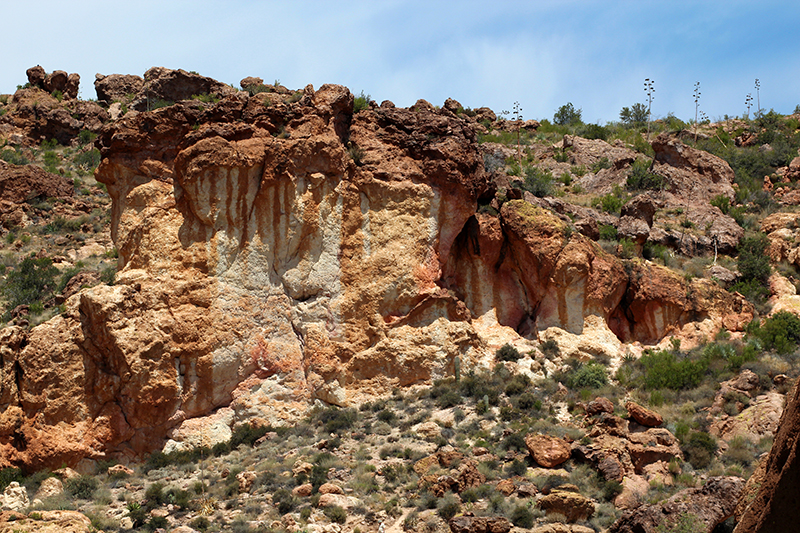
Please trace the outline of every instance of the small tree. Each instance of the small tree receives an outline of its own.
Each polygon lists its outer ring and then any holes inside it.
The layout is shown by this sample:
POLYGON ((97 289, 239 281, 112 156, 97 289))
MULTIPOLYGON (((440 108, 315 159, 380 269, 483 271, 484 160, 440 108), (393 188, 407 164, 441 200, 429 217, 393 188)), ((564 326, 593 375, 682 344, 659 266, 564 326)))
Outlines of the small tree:
POLYGON ((642 103, 636 103, 629 107, 623 107, 619 115, 622 122, 627 125, 643 125, 648 119, 649 114, 648 107, 642 103))
POLYGON ((583 111, 579 108, 576 109, 572 103, 568 101, 568 103, 559 107, 554 116, 554 123, 560 125, 568 126, 580 124, 582 120, 581 117, 583 111))

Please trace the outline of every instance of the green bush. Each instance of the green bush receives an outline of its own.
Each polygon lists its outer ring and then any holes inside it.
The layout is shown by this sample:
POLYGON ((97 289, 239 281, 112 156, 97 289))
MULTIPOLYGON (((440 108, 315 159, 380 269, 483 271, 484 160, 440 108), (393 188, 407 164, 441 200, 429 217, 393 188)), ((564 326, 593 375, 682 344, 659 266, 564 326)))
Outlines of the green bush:
POLYGON ((496 351, 495 356, 498 361, 516 361, 521 358, 521 355, 517 349, 513 346, 509 344, 505 344, 500 348, 496 351))
POLYGON ((505 391, 506 395, 511 396, 515 396, 521 394, 531 386, 531 381, 529 377, 523 374, 517 374, 510 380, 506 386, 505 391))
POLYGON ((443 520, 447 521, 454 517, 460 510, 460 504, 457 498, 450 494, 440 500, 437 505, 437 513, 443 520))
POLYGON ((327 433, 339 433, 351 428, 354 426, 358 419, 358 412, 354 409, 342 409, 335 407, 330 407, 319 412, 316 417, 318 421, 322 422, 327 433))
POLYGON ((668 351, 648 352, 640 358, 639 362, 646 370, 644 381, 645 388, 649 390, 667 388, 675 390, 693 388, 699 385, 703 378, 708 367, 708 362, 704 360, 696 361, 686 358, 679 358, 672 352, 668 351))
POLYGON ((619 114, 620 120, 623 124, 630 126, 644 126, 648 117, 648 109, 646 105, 642 103, 636 103, 629 107, 623 107, 619 114))
POLYGON ((335 505, 324 508, 323 512, 328 519, 335 523, 342 524, 346 523, 347 517, 347 513, 342 507, 335 505))
POLYGON ((272 428, 265 426, 253 425, 249 423, 245 423, 235 428, 230 441, 231 449, 236 449, 239 445, 244 444, 248 446, 253 446, 256 441, 265 435, 272 428))
POLYGON ((725 195, 720 194, 714 197, 710 202, 711 205, 718 207, 723 214, 728 214, 730 207, 730 199, 725 195))
POLYGON ((534 521, 534 516, 527 505, 517 505, 512 511, 509 518, 516 527, 528 529, 532 528, 534 521))
POLYGON ((543 197, 552 195, 553 189, 553 183, 554 179, 550 170, 542 169, 532 166, 527 166, 524 170, 525 177, 522 186, 523 189, 538 197, 543 197))
POLYGON ((608 158, 604 156, 600 159, 591 165, 590 168, 591 172, 596 174, 601 170, 611 168, 611 164, 608 158))
POLYGON ((73 497, 79 499, 88 500, 92 498, 99 485, 97 479, 91 476, 82 475, 77 477, 72 478, 65 481, 64 486, 66 492, 73 497))
POLYGON ((764 321, 763 325, 751 328, 751 332, 761 341, 766 349, 773 349, 782 354, 788 354, 795 350, 800 339, 800 318, 788 311, 780 311, 764 321))
POLYGON ((590 388, 593 389, 601 388, 608 383, 608 378, 606 369, 602 364, 595 362, 590 362, 580 366, 568 375, 567 380, 570 387, 576 389, 590 388))
POLYGON ((631 166, 627 176, 626 187, 631 190, 659 190, 664 188, 665 184, 665 179, 661 176, 650 171, 650 163, 644 160, 636 160, 631 166))
POLYGON ((717 450, 717 445, 715 439, 706 433, 697 431, 691 433, 687 441, 682 447, 682 449, 690 464, 696 469, 706 468, 712 461, 717 450))
POLYGON ((101 158, 99 150, 94 149, 77 154, 73 159, 73 163, 77 166, 88 172, 93 172, 99 165, 101 158))
POLYGON ((7 467, 0 469, 0 491, 3 491, 11 482, 16 481, 21 484, 24 478, 21 469, 13 467, 7 467))
POLYGON ((607 213, 619 213, 621 209, 628 197, 623 192, 619 185, 615 185, 611 193, 598 197, 593 198, 591 204, 593 208, 598 209, 598 208, 607 213))
POLYGON ((52 261, 47 258, 36 259, 32 257, 28 257, 18 264, 16 268, 7 275, 5 283, 2 288, 2 295, 7 299, 7 308, 10 310, 19 305, 25 304, 29 305, 40 301, 51 294, 56 286, 56 276, 60 274, 58 269, 52 265, 52 261))
POLYGON ((0 159, 2 159, 8 163, 16 165, 25 165, 30 163, 30 160, 26 158, 23 154, 16 150, 9 148, 5 148, 0 154, 0 159))
POLYGON ((359 95, 354 98, 354 114, 364 110, 368 108, 371 101, 371 97, 369 94, 365 94, 363 90, 362 90, 359 95))

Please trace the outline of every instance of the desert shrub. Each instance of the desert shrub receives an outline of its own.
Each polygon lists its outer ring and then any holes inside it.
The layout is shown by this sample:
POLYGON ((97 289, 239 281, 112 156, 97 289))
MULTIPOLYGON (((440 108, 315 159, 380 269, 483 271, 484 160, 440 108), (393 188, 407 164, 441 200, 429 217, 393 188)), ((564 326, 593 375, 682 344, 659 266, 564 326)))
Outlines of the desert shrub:
POLYGON ((637 160, 631 165, 626 182, 626 187, 631 190, 658 190, 663 188, 665 184, 665 179, 661 176, 650 171, 650 164, 645 160, 637 160))
POLYGON ((53 151, 46 151, 43 155, 44 166, 45 170, 51 173, 56 173, 58 165, 60 160, 57 154, 53 151))
POLYGON ((495 355, 498 361, 516 361, 521 358, 521 355, 517 349, 513 346, 509 344, 505 344, 496 351, 495 355))
POLYGON ((91 476, 83 475, 66 480, 64 484, 65 491, 74 498, 88 500, 92 498, 99 485, 97 479, 91 476))
POLYGON ((281 515, 283 515, 290 512, 296 508, 299 502, 297 498, 288 490, 284 488, 276 490, 273 494, 273 502, 281 515))
POLYGON ((503 439, 500 443, 500 447, 505 450, 516 450, 524 453, 527 449, 524 438, 521 434, 514 432, 516 433, 511 433, 503 438, 503 439))
POLYGON ((527 466, 524 459, 514 459, 506 468, 506 474, 509 476, 524 476, 527 471, 527 466))
POLYGON ((723 214, 728 214, 730 207, 730 199, 725 195, 717 195, 710 201, 710 205, 718 207, 723 214))
POLYGON ((523 189, 538 197, 543 197, 552 195, 553 189, 553 183, 554 179, 552 173, 548 170, 532 166, 529 166, 524 168, 524 180, 522 184, 523 189))
POLYGON ((529 377, 523 374, 517 374, 510 380, 505 389, 505 393, 510 396, 515 396, 520 394, 530 387, 531 381, 529 377))
POLYGON ((611 168, 611 164, 608 158, 604 156, 590 166, 591 173, 597 173, 601 170, 611 168))
POLYGON ((22 473, 21 469, 13 467, 8 467, 0 469, 0 491, 3 491, 11 482, 16 481, 22 483, 24 477, 22 473))
POLYGON ((204 516, 200 516, 189 522, 189 526, 199 531, 203 532, 209 529, 211 525, 210 520, 204 516))
POLYGON ((436 506, 438 515, 444 520, 447 521, 455 516, 460 510, 460 504, 458 499, 451 494, 449 494, 441 499, 436 506))
POLYGON ((459 391, 459 386, 455 384, 452 380, 436 380, 429 393, 439 407, 443 409, 457 406, 462 403, 462 397, 459 391))
POLYGON ((607 213, 619 213, 627 198, 619 185, 614 185, 612 192, 605 195, 593 198, 591 204, 593 208, 598 209, 598 208, 607 213))
POLYGON ((529 409, 541 410, 542 406, 542 401, 530 393, 524 391, 519 397, 517 401, 518 407, 523 410, 531 410, 529 409))
POLYGON ((354 409, 342 409, 335 407, 329 407, 318 412, 315 416, 317 420, 323 424, 326 433, 339 433, 353 427, 358 419, 358 412, 354 409))
POLYGON ((766 349, 773 349, 782 354, 787 354, 793 352, 800 340, 800 318, 788 311, 780 311, 764 321, 763 325, 755 325, 749 328, 749 332, 759 339, 763 344, 766 349))
POLYGON ((146 526, 149 531, 155 531, 159 529, 164 530, 169 526, 169 522, 166 517, 160 516, 152 516, 148 522, 146 526))
POLYGON ((528 529, 532 528, 534 521, 534 515, 526 505, 518 505, 512 510, 509 518, 516 527, 528 529))
POLYGON ((694 361, 689 358, 679 357, 674 353, 667 350, 647 353, 640 358, 638 362, 645 370, 644 381, 644 387, 649 390, 667 388, 675 390, 697 387, 702 380, 708 367, 707 360, 694 361))
POLYGON ((347 513, 342 507, 335 505, 331 505, 333 506, 326 507, 323 512, 328 519, 335 523, 342 524, 346 522, 347 517, 347 513))
POLYGON ((706 468, 711 462, 717 450, 717 445, 715 440, 708 433, 696 431, 689 434, 689 437, 682 447, 682 450, 686 456, 690 464, 696 469, 706 468))
POLYGON ((578 134, 582 137, 588 139, 596 139, 605 140, 608 138, 609 132, 608 128, 601 126, 598 124, 587 124, 578 130, 578 134))
POLYGON ((655 529, 656 533, 693 533, 704 530, 704 523, 698 516, 693 513, 688 512, 684 512, 679 514, 674 522, 663 522, 655 529))
POLYGON ((16 165, 25 165, 30 163, 30 160, 26 158, 23 154, 16 150, 9 148, 5 148, 0 154, 0 159, 2 159, 8 163, 16 165))
POLYGON ((572 388, 576 389, 589 388, 593 389, 600 388, 608 383, 608 378, 606 369, 602 364, 595 362, 590 362, 579 366, 567 375, 566 380, 568 385, 572 388))
POLYGON ((139 504, 135 502, 130 502, 127 506, 128 511, 128 515, 131 519, 133 523, 134 528, 140 527, 144 525, 149 515, 146 509, 139 504))
POLYGON ((378 420, 385 422, 390 424, 394 422, 397 418, 396 414, 390 409, 382 409, 377 415, 378 420))
POLYGON ((75 165, 88 172, 94 171, 100 163, 101 158, 99 150, 94 149, 77 154, 72 160, 75 165))
POLYGON ((84 146, 92 142, 97 138, 97 134, 87 129, 80 130, 78 137, 78 142, 80 146, 84 146))
POLYGON ((635 242, 628 238, 624 238, 619 241, 618 254, 620 258, 625 259, 631 259, 637 255, 637 248, 635 242))
POLYGON ((371 97, 369 94, 365 94, 363 90, 362 90, 359 95, 354 98, 354 114, 364 110, 368 108, 371 101, 371 97))
POLYGON ((8 273, 5 283, 2 288, 2 295, 6 298, 8 310, 22 304, 30 304, 40 301, 51 293, 56 288, 56 277, 59 273, 58 269, 52 265, 52 261, 47 258, 36 259, 32 257, 24 258, 12 272, 8 273))
POLYGON ((262 437, 271 429, 267 426, 252 425, 249 423, 245 423, 234 429, 230 442, 231 449, 235 449, 241 444, 245 444, 249 446, 253 446, 256 440, 262 437))
POLYGON ((670 251, 666 246, 649 241, 646 241, 643 246, 642 253, 643 258, 653 261, 658 260, 664 265, 666 266, 670 257, 670 251))
POLYGON ((599 239, 601 240, 614 241, 618 240, 618 233, 617 229, 614 225, 610 224, 601 224, 599 227, 599 239))

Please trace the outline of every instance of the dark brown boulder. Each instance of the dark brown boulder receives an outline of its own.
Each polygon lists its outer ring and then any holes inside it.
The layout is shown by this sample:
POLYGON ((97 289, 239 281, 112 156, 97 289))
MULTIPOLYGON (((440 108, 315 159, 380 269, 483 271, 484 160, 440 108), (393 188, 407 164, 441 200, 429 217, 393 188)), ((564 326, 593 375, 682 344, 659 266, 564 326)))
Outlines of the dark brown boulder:
POLYGON ((31 165, 12 165, 0 160, 0 199, 17 204, 22 203, 29 199, 40 197, 71 197, 75 191, 71 180, 59 175, 48 173, 39 167, 31 165))
POLYGON ((46 76, 44 84, 45 91, 51 92, 58 91, 62 93, 65 91, 69 77, 68 73, 62 70, 57 70, 46 76))
POLYGON ((452 533, 507 533, 512 529, 512 524, 506 518, 500 517, 457 516, 449 520, 448 524, 452 533))
POLYGON ((44 88, 44 84, 46 76, 46 72, 43 67, 37 65, 37 66, 29 68, 26 72, 27 77, 30 84, 35 87, 44 88))
POLYGON ((126 101, 136 95, 142 88, 144 81, 140 76, 130 75, 113 74, 106 76, 97 73, 94 83, 97 99, 110 104, 115 101, 126 101))
MULTIPOLYGON (((682 529, 682 531, 692 531, 696 533, 710 533, 719 524, 733 515, 738 500, 743 491, 745 481, 737 477, 711 477, 703 487, 682 490, 663 503, 641 506, 633 510, 627 511, 611 526, 608 533, 655 533, 662 524, 666 524, 667 529, 680 525, 689 529, 682 529)), ((794 529, 771 529, 763 531, 789 531, 794 529)), ((754 530, 744 529, 749 532, 754 530)))

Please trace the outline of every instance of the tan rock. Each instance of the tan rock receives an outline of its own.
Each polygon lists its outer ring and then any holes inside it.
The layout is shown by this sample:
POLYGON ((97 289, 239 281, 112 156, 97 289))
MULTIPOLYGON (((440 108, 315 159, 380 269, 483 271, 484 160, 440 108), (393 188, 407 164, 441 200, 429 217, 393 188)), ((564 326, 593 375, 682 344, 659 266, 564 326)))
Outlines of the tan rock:
POLYGON ((41 519, 30 519, 30 518, 12 521, 4 523, 0 522, 0 533, 17 533, 24 531, 31 533, 89 533, 94 531, 89 518, 81 513, 76 511, 69 511, 58 510, 54 511, 40 511, 41 519))
POLYGON ((576 492, 555 489, 550 492, 550 494, 543 496, 538 500, 537 505, 548 514, 559 514, 565 516, 568 522, 574 522, 587 519, 593 515, 595 511, 595 504, 589 499, 576 492))
POLYGON ((244 471, 237 474, 236 478, 239 484, 239 494, 249 493, 257 477, 257 473, 254 471, 244 471))
POLYGON ((509 479, 505 479, 500 481, 499 481, 495 487, 496 490, 501 493, 505 496, 509 496, 515 492, 516 487, 513 481, 509 479))
POLYGON ((490 517, 458 516, 450 519, 448 523, 451 533, 507 533, 512 529, 512 524, 505 517, 490 517))
POLYGON ((562 439, 554 437, 539 434, 537 435, 530 434, 525 437, 525 442, 529 452, 535 461, 541 466, 547 468, 553 468, 565 462, 570 458, 571 450, 569 443, 562 439))
POLYGON ((43 499, 62 494, 64 491, 63 483, 57 477, 49 477, 42 481, 39 488, 34 497, 34 499, 44 500, 43 499))
POLYGON ((598 397, 586 404, 586 411, 587 415, 592 416, 597 415, 603 413, 613 414, 614 410, 614 405, 611 401, 604 397, 598 397))
POLYGON ((116 477, 129 476, 134 474, 134 470, 124 465, 118 464, 112 466, 107 469, 107 473, 109 476, 116 477))
POLYGON ((342 488, 335 484, 329 483, 325 483, 319 487, 319 494, 345 494, 342 488))
POLYGON ((307 497, 311 495, 313 491, 313 487, 311 483, 307 483, 299 485, 293 488, 292 493, 294 496, 303 497, 307 497))
POLYGON ((318 507, 323 508, 334 506, 338 506, 346 509, 350 509, 359 505, 361 502, 356 498, 339 494, 332 494, 330 493, 321 495, 318 503, 318 507))

